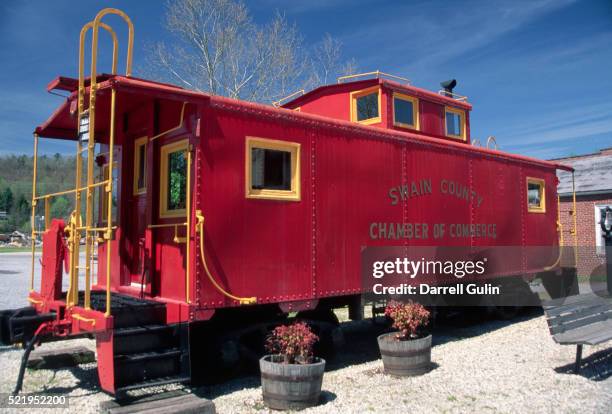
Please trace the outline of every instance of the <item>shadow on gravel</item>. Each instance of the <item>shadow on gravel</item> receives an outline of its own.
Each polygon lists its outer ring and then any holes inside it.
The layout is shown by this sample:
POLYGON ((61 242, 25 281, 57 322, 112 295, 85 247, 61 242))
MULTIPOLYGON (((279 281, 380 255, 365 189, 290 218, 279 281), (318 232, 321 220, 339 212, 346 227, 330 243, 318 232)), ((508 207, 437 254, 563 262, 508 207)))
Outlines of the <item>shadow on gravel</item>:
MULTIPOLYGON (((542 310, 538 308, 529 308, 523 311, 522 314, 510 320, 491 320, 490 316, 485 314, 484 308, 462 312, 437 319, 432 331, 434 347, 449 342, 462 340, 498 330, 514 324, 542 316, 542 310)), ((326 371, 332 371, 350 366, 380 359, 380 355, 377 342, 377 336, 392 330, 387 324, 376 324, 369 320, 356 322, 346 322, 341 324, 345 339, 345 345, 335 356, 328 361, 326 371)))
POLYGON ((484 313, 484 309, 477 309, 469 310, 461 315, 448 318, 443 318, 437 322, 433 330, 433 346, 440 345, 449 342, 457 341, 474 337, 487 333, 502 329, 516 323, 524 322, 542 316, 543 312, 541 308, 532 307, 523 309, 520 314, 513 318, 508 320, 498 320, 484 313))
MULTIPOLYGON (((579 375, 593 381, 602 381, 612 376, 612 350, 602 350, 582 359, 579 375)), ((568 374, 574 374, 574 362, 554 369, 557 373, 568 374)))
MULTIPOLYGON (((86 394, 78 396, 80 397, 100 392, 100 388, 97 373, 97 368, 95 363, 91 363, 89 364, 85 364, 74 367, 67 368, 77 380, 76 384, 70 387, 54 386, 46 387, 41 391, 45 393, 62 394, 68 394, 77 389, 90 391, 86 394)), ((26 375, 25 381, 27 381, 27 373, 26 375)))
MULTIPOLYGON (((344 322, 340 325, 343 333, 345 345, 335 352, 332 357, 327 357, 326 372, 338 370, 353 365, 360 364, 381 359, 376 337, 392 330, 387 323, 379 323, 383 320, 379 318, 375 324, 371 319, 359 321, 344 322)), ((433 328, 433 346, 440 345, 448 342, 466 339, 498 330, 514 324, 542 316, 542 309, 532 308, 522 311, 522 314, 511 320, 494 320, 481 309, 474 312, 459 312, 457 316, 440 318, 433 328)), ((259 373, 251 371, 250 375, 246 373, 219 384, 201 386, 193 390, 195 394, 201 397, 212 399, 244 389, 259 388, 261 384, 259 373)), ((332 393, 322 390, 322 397, 326 403, 336 398, 332 393)), ((431 367, 433 371, 439 366, 434 362, 431 367)))
POLYGON ((319 401, 319 405, 324 405, 335 400, 338 396, 334 393, 329 391, 323 390, 322 389, 319 401))
POLYGON ((239 391, 244 389, 257 388, 261 386, 260 375, 255 376, 243 376, 229 380, 221 384, 209 385, 203 386, 193 389, 193 393, 199 397, 202 398, 214 399, 220 396, 230 394, 236 391, 239 391))

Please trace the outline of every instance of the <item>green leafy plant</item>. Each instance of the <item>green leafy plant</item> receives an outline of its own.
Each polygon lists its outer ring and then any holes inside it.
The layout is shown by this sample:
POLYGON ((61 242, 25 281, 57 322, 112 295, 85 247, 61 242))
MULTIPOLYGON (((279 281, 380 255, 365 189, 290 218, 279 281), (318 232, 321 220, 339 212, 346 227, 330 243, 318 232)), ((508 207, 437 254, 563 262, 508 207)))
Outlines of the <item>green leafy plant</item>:
POLYGON ((390 301, 385 310, 385 316, 389 317, 393 322, 392 326, 399 331, 395 337, 399 340, 406 340, 413 339, 418 337, 421 329, 429 323, 430 312, 426 309, 421 304, 410 301, 408 303, 404 303, 396 301, 390 301))
POLYGON ((273 354, 279 355, 283 357, 283 362, 289 364, 307 364, 312 362, 313 358, 313 350, 314 344, 319 340, 318 336, 314 334, 309 326, 303 322, 296 322, 290 325, 284 325, 276 327, 270 334, 266 340, 266 347, 267 351, 273 354))

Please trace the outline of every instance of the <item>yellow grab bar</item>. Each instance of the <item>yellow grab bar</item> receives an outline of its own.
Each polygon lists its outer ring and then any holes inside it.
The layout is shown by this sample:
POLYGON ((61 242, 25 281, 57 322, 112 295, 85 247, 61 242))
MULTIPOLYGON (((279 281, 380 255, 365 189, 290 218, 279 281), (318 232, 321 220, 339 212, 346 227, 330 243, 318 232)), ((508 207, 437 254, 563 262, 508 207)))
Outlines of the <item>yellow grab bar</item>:
POLYGON ((37 305, 41 305, 45 302, 38 300, 34 299, 30 297, 28 297, 27 299, 30 303, 39 304, 37 305))
MULTIPOLYGON (((85 50, 84 46, 86 33, 94 27, 94 21, 90 21, 82 27, 80 34, 79 53, 79 74, 78 104, 78 108, 81 114, 84 109, 83 101, 84 95, 84 68, 85 50)), ((116 34, 112 28, 104 23, 98 24, 112 36, 113 45, 112 74, 116 74, 118 51, 118 42, 116 34)))
POLYGON ((222 288, 217 282, 212 275, 207 265, 204 253, 204 217, 201 210, 196 210, 197 229, 199 234, 200 241, 199 245, 200 249, 200 257, 206 274, 213 285, 217 290, 225 296, 238 302, 245 305, 257 303, 257 297, 239 297, 231 294, 222 288))
POLYGON ((31 225, 31 229, 32 233, 31 240, 31 264, 30 287, 30 291, 34 291, 35 256, 36 234, 35 226, 36 206, 36 193, 37 171, 37 167, 38 145, 39 139, 38 134, 34 134, 33 170, 32 182, 31 225))
POLYGON ((559 249, 558 256, 556 260, 552 265, 544 267, 544 271, 548 271, 554 268, 558 265, 561 260, 562 255, 563 239, 563 230, 560 215, 560 197, 561 196, 557 195, 557 203, 558 215, 556 225, 557 223, 557 229, 559 236, 559 249))
POLYGON ((95 327, 96 321, 96 320, 91 318, 87 318, 79 314, 75 314, 72 314, 72 318, 77 320, 89 323, 93 326, 91 327, 95 327))
POLYGON ((159 138, 160 137, 175 131, 178 130, 183 127, 185 110, 187 103, 188 102, 183 102, 180 115, 180 119, 178 125, 162 132, 150 138, 149 141, 153 141, 159 138))

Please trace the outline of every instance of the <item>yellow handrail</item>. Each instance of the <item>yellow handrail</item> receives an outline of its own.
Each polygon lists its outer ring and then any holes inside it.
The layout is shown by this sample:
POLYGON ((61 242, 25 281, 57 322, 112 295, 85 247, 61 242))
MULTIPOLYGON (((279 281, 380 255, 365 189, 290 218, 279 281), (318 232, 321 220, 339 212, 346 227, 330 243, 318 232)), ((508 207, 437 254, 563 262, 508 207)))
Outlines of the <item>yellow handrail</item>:
POLYGON ((72 313, 72 318, 77 320, 89 323, 93 326, 91 327, 95 327, 96 321, 95 319, 91 318, 87 318, 79 314, 74 313, 73 315, 72 313))
POLYGON ((108 180, 104 180, 102 181, 96 182, 90 185, 85 186, 73 189, 67 190, 51 193, 46 194, 35 197, 35 200, 48 199, 48 198, 57 197, 62 195, 71 194, 84 191, 89 188, 93 188, 105 185, 108 183, 108 180))
POLYGON ((183 127, 184 119, 185 108, 187 104, 187 102, 183 102, 183 103, 180 116, 179 124, 176 126, 162 132, 150 138, 149 141, 152 141, 162 136, 175 131, 183 127))
MULTIPOLYGON (((90 21, 82 27, 80 34, 79 51, 79 73, 78 94, 77 98, 78 102, 78 107, 79 113, 83 113, 84 109, 83 101, 85 88, 84 87, 84 63, 85 53, 84 46, 86 33, 94 27, 94 21, 90 21)), ((113 45, 112 74, 116 74, 118 51, 118 42, 116 34, 111 27, 101 22, 99 26, 106 30, 112 36, 113 45)))
POLYGON ((222 288, 217 282, 212 275, 209 269, 205 258, 204 239, 204 217, 201 210, 196 210, 197 229, 199 234, 200 242, 199 241, 200 253, 200 258, 206 274, 213 285, 217 290, 225 296, 229 298, 239 302, 240 304, 244 304, 248 305, 257 303, 257 297, 239 297, 231 294, 222 288))
POLYGON ((38 300, 34 299, 30 297, 28 297, 27 300, 28 302, 40 305, 41 305, 45 302, 38 300))
MULTIPOLYGON (((186 270, 186 303, 191 303, 190 294, 190 282, 191 284, 190 271, 191 263, 190 256, 191 234, 191 181, 192 147, 190 144, 187 150, 187 171, 186 194, 186 270)), ((177 232, 177 228, 175 228, 175 234, 174 241, 176 242, 180 241, 177 232)))
POLYGON ((30 291, 34 290, 35 257, 35 244, 36 238, 35 222, 36 206, 37 202, 36 195, 37 167, 38 141, 38 134, 34 134, 33 168, 32 189, 32 200, 31 205, 32 209, 31 214, 31 228, 32 232, 31 239, 31 270, 30 287, 30 291))
POLYGON ((294 96, 299 94, 304 95, 306 90, 302 89, 285 96, 277 101, 273 101, 272 104, 274 107, 278 107, 281 106, 281 103, 286 100, 293 97, 294 96))
POLYGON ((577 232, 577 219, 576 200, 575 179, 575 175, 573 170, 572 173, 572 196, 573 202, 572 200, 573 207, 572 205, 573 213, 573 228, 572 232, 574 240, 574 266, 578 266, 578 254, 577 249, 578 245, 577 232))
POLYGON ((116 90, 114 87, 111 92, 110 132, 109 141, 109 182, 107 185, 107 229, 104 235, 104 239, 106 240, 106 307, 105 316, 109 317, 111 313, 111 295, 110 291, 111 285, 111 273, 112 221, 112 207, 113 167, 114 157, 115 123, 116 95, 116 90))
POLYGON ((560 215, 560 197, 557 193, 557 220, 556 225, 557 223, 557 229, 559 236, 559 242, 558 255, 556 261, 552 265, 544 267, 544 271, 548 271, 551 270, 557 266, 561 260, 562 255, 563 239, 563 230, 560 215))

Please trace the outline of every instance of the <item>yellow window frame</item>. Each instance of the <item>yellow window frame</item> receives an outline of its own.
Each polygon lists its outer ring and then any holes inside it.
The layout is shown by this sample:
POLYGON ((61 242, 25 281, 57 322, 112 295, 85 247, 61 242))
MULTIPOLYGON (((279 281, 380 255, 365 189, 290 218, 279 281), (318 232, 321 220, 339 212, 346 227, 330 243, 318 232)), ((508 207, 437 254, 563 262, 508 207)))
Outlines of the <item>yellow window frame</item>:
POLYGON ((375 86, 363 90, 351 92, 350 95, 350 117, 352 122, 357 122, 364 125, 369 125, 381 122, 381 93, 380 86, 375 86), (357 99, 361 97, 369 95, 377 92, 378 102, 378 116, 360 121, 357 120, 357 99))
POLYGON ((445 106, 444 121, 445 135, 452 138, 459 139, 465 141, 466 139, 466 128, 465 111, 453 107, 445 106), (449 134, 447 126, 447 113, 450 112, 457 115, 461 118, 460 119, 461 135, 449 134))
POLYGON ((301 160, 300 162, 301 145, 295 142, 254 137, 247 136, 245 146, 245 194, 246 198, 257 199, 263 199, 285 201, 301 201, 301 160), (262 189, 256 189, 252 188, 252 152, 253 148, 274 150, 288 152, 291 154, 291 190, 262 189))
POLYGON ((528 212, 535 213, 546 213, 546 199, 545 182, 543 179, 531 177, 527 177, 526 182, 527 204, 528 212), (529 202, 529 184, 534 184, 539 187, 540 195, 540 202, 538 206, 531 205, 529 202))
POLYGON ((393 125, 398 127, 411 129, 418 130, 420 129, 419 114, 419 102, 418 98, 404 94, 396 92, 394 92, 393 95, 392 109, 393 113, 393 125), (414 124, 408 124, 396 121, 395 116, 395 103, 396 99, 407 101, 411 102, 413 107, 413 116, 414 124))
POLYGON ((147 146, 148 138, 147 136, 136 139, 134 142, 134 166, 133 189, 133 195, 138 195, 145 194, 147 185, 146 182, 146 173, 147 151, 147 146), (141 163, 144 163, 144 175, 143 180, 144 186, 140 187, 138 186, 141 163), (141 159, 140 154, 140 147, 144 147, 144 160, 141 159))
MULTIPOLYGON (((188 151, 189 143, 188 139, 183 139, 183 140, 163 145, 160 150, 160 189, 159 212, 160 218, 173 218, 186 216, 186 209, 174 209, 172 210, 168 208, 168 202, 167 198, 168 194, 168 183, 169 179, 168 174, 168 158, 170 154, 181 151, 186 152, 188 151)), ((186 192, 189 191, 186 187, 186 192)))

